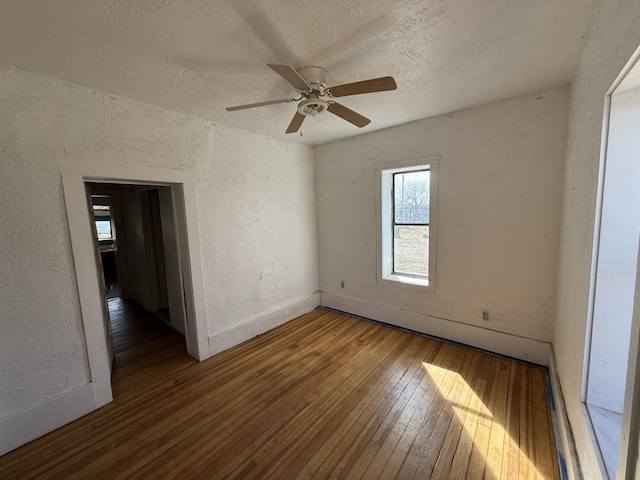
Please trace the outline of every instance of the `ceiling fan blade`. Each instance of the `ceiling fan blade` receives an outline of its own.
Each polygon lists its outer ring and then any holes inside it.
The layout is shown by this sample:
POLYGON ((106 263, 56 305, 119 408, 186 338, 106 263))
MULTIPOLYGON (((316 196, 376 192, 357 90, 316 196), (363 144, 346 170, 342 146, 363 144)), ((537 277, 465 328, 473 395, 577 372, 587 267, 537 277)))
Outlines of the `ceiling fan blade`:
POLYGON ((334 102, 329 104, 328 111, 361 128, 369 124, 371 120, 344 106, 340 104, 334 102))
POLYGON ((226 110, 229 111, 234 111, 246 109, 263 106, 276 104, 290 102, 295 101, 295 98, 287 98, 283 99, 273 100, 261 102, 243 105, 237 106, 227 107, 226 110))
POLYGON ((302 124, 305 118, 306 117, 298 112, 296 112, 294 116, 285 133, 289 134, 290 133, 294 133, 298 131, 302 124))
POLYGON ((310 91, 312 90, 309 84, 300 75, 293 67, 286 65, 269 64, 267 65, 297 89, 305 91, 310 91))
POLYGON ((338 97, 361 94, 378 92, 383 91, 394 90, 398 87, 395 81, 392 77, 388 76, 379 78, 362 81, 331 87, 328 89, 330 97, 338 97))

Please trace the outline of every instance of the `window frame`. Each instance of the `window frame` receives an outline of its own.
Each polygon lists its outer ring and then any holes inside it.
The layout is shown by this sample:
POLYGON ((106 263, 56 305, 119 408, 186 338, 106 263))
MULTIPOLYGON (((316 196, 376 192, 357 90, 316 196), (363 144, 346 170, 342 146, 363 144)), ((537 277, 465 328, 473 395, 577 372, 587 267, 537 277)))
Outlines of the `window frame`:
MULTIPOLYGON (((436 250, 437 228, 437 187, 438 167, 440 159, 439 154, 401 160, 381 165, 376 168, 376 200, 377 252, 377 284, 381 285, 421 291, 427 293, 436 293, 436 250), (429 213, 429 245, 429 269, 427 278, 402 273, 394 272, 393 241, 394 214, 393 183, 394 175, 398 173, 405 173, 420 170, 430 170, 429 213)), ((426 222, 417 222, 424 225, 426 222)))

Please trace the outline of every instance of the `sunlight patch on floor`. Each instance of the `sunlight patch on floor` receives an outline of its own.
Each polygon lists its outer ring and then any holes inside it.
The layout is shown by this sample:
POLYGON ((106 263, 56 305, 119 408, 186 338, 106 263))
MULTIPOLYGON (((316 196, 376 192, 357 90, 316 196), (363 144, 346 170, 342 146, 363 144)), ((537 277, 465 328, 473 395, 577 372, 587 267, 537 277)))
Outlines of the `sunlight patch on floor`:
POLYGON ((424 362, 424 367, 446 402, 452 409, 462 428, 451 470, 451 479, 457 471, 481 472, 486 464, 485 478, 501 479, 524 478, 546 479, 551 478, 544 475, 521 449, 519 445, 505 429, 504 425, 507 414, 505 405, 498 401, 492 412, 481 400, 486 388, 486 380, 476 379, 474 389, 469 385, 459 373, 424 362))

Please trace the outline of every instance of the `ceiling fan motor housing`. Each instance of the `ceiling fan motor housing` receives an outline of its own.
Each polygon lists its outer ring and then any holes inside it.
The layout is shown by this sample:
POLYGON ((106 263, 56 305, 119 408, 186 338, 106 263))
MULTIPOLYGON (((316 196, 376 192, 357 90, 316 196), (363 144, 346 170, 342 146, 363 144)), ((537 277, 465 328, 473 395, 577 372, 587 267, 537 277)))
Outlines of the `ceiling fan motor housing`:
POLYGON ((302 78, 312 87, 312 91, 320 95, 324 94, 324 91, 327 85, 328 79, 328 72, 324 69, 320 67, 314 66, 309 66, 298 69, 297 71, 302 78))
POLYGON ((300 75, 309 85, 313 90, 310 92, 302 92, 305 97, 298 105, 297 109, 300 114, 306 116, 316 116, 327 110, 328 105, 327 101, 322 98, 328 81, 328 72, 323 68, 315 66, 308 66, 297 70, 300 75))

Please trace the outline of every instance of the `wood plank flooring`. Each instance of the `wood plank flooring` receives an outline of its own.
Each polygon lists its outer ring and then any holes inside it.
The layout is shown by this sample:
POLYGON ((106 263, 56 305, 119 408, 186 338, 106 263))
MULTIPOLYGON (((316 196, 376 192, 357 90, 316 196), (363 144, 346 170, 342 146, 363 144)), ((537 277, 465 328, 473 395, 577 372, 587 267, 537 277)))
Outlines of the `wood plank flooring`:
POLYGON ((246 479, 464 479, 559 479, 549 406, 541 400, 547 389, 545 370, 323 309, 319 309, 199 364, 185 354, 184 339, 153 316, 117 299, 111 301, 116 358, 113 380, 115 402, 0 458, 0 479, 82 478, 99 479, 161 478, 246 479))

